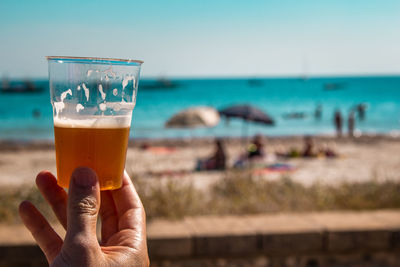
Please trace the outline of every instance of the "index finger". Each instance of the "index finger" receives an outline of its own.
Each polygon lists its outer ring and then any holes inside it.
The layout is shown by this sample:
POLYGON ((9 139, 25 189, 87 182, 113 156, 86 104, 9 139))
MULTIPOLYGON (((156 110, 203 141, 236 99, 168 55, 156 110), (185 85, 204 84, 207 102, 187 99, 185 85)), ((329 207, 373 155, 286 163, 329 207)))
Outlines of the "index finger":
POLYGON ((141 201, 137 193, 131 180, 125 170, 123 177, 122 187, 116 190, 111 191, 114 201, 116 208, 119 221, 119 230, 126 229, 131 229, 136 228, 137 224, 145 224, 145 214, 143 206, 141 201))

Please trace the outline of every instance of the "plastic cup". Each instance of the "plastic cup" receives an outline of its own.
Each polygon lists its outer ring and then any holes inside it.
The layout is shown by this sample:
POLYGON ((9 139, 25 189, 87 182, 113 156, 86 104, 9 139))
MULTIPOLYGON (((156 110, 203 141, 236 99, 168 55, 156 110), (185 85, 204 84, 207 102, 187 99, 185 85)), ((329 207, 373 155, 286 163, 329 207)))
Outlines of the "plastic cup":
POLYGON ((144 62, 137 60, 109 59, 103 58, 65 57, 51 56, 48 58, 50 91, 53 113, 57 174, 57 181, 60 186, 68 188, 71 175, 75 168, 83 166, 92 168, 98 176, 101 190, 113 190, 121 187, 125 164, 126 154, 133 109, 135 105, 141 64, 144 62))

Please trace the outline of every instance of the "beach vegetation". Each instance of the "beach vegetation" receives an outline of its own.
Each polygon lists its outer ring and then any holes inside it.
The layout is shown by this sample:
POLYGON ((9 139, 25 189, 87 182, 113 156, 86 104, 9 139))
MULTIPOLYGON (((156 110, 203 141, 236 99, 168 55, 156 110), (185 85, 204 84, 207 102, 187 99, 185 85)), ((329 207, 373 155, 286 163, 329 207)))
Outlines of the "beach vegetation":
MULTIPOLYGON (((235 215, 267 213, 348 210, 400 209, 400 183, 391 179, 384 181, 371 180, 360 182, 348 182, 337 185, 331 185, 316 183, 307 186, 293 180, 288 176, 283 176, 276 180, 271 181, 258 177, 254 177, 247 171, 226 171, 223 178, 219 180, 206 190, 196 188, 192 183, 183 181, 179 179, 152 179, 141 177, 133 173, 131 175, 132 179, 145 207, 147 216, 149 220, 156 218, 179 219, 187 216, 210 215, 235 215)), ((0 222, 6 223, 11 222, 19 222, 18 213, 18 206, 21 201, 26 199, 34 203, 45 216, 50 217, 54 221, 55 217, 40 193, 36 188, 11 188, 5 190, 0 200, 0 222)))

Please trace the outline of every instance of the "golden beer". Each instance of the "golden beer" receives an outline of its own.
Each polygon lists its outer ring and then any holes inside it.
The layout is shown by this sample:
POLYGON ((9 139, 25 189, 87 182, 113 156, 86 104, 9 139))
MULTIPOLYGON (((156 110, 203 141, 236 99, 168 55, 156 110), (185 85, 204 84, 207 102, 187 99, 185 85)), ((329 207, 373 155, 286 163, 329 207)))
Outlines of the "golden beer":
POLYGON ((122 179, 124 171, 126 154, 129 136, 129 125, 126 127, 120 127, 103 125, 95 127, 85 127, 73 125, 69 125, 65 123, 59 124, 55 123, 54 128, 56 154, 57 174, 58 184, 64 188, 68 188, 71 175, 76 167, 83 166, 92 168, 98 175, 101 190, 110 190, 120 188, 122 184, 122 179))

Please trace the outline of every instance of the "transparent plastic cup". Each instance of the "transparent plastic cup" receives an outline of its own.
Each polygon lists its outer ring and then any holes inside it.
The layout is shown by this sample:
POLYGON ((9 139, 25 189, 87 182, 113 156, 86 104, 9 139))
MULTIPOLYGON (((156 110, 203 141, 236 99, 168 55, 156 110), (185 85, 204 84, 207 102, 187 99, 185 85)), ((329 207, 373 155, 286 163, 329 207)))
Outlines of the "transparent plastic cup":
POLYGON ((60 186, 68 188, 71 175, 75 168, 82 166, 90 167, 97 173, 101 190, 113 190, 121 187, 125 164, 126 154, 133 109, 135 105, 141 64, 144 62, 137 60, 130 60, 99 58, 69 57, 48 56, 50 92, 53 112, 57 172, 57 181, 60 186))

